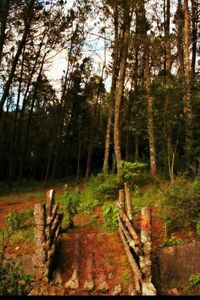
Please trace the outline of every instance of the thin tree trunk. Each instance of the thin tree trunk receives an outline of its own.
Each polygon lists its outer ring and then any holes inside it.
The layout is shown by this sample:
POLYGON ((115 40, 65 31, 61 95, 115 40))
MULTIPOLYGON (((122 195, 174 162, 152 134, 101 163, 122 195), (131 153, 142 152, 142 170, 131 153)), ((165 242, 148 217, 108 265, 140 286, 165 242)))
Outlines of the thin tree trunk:
POLYGON ((118 4, 115 4, 114 18, 115 36, 115 40, 113 52, 113 69, 112 80, 111 91, 109 99, 109 105, 108 116, 106 132, 105 141, 105 150, 104 154, 103 171, 106 175, 108 173, 109 165, 110 146, 111 134, 112 121, 113 113, 113 108, 115 93, 117 80, 119 72, 118 62, 119 56, 119 40, 118 42, 119 37, 119 33, 118 10, 118 4))
POLYGON ((119 71, 119 78, 115 96, 115 102, 114 123, 114 145, 117 168, 117 172, 119 176, 121 173, 121 168, 120 164, 121 160, 121 154, 120 133, 120 111, 123 92, 126 73, 126 66, 128 50, 129 46, 130 32, 130 26, 132 18, 132 12, 130 15, 130 6, 127 4, 125 4, 123 22, 124 29, 123 36, 122 45, 123 45, 119 71))
POLYGON ((15 163, 16 147, 17 141, 16 137, 17 133, 17 122, 19 110, 19 105, 21 93, 23 77, 24 68, 25 50, 25 45, 24 45, 22 61, 20 76, 18 92, 16 109, 15 113, 14 126, 14 130, 12 138, 11 153, 10 164, 8 180, 9 187, 11 188, 12 186, 14 171, 15 163))
POLYGON ((10 87, 13 80, 17 65, 23 48, 29 31, 32 19, 33 16, 32 11, 35 0, 30 0, 29 4, 27 8, 27 15, 25 21, 25 26, 23 35, 21 40, 19 43, 17 51, 13 60, 11 70, 6 83, 5 84, 2 96, 0 103, 0 118, 1 116, 5 102, 9 94, 10 87))
POLYGON ((184 58, 185 70, 185 87, 184 100, 183 98, 184 104, 184 111, 186 123, 186 146, 187 148, 190 144, 192 137, 192 119, 191 100, 191 96, 190 85, 191 79, 190 58, 190 20, 189 22, 190 17, 189 15, 188 0, 184 0, 184 44, 185 54, 184 58))
POLYGON ((31 107, 29 114, 26 131, 25 136, 24 144, 22 153, 20 166, 19 171, 19 176, 18 180, 20 185, 22 182, 22 178, 23 174, 24 164, 26 157, 26 153, 28 148, 28 144, 29 134, 32 117, 34 107, 38 89, 39 82, 41 78, 41 76, 43 69, 45 60, 47 53, 45 53, 42 60, 39 72, 32 96, 31 107))
POLYGON ((192 6, 192 54, 191 71, 191 78, 194 79, 195 79, 196 67, 197 49, 198 29, 197 31, 198 21, 198 4, 196 0, 191 0, 192 6))
POLYGON ((177 13, 176 11, 177 19, 177 42, 178 54, 179 70, 180 76, 183 81, 184 78, 184 52, 183 37, 184 19, 184 14, 183 9, 182 0, 178 0, 177 13))
POLYGON ((148 135, 149 139, 150 159, 150 167, 151 173, 153 176, 157 175, 157 164, 156 157, 155 138, 155 133, 153 115, 153 98, 151 90, 151 78, 149 62, 149 47, 148 49, 146 45, 145 53, 146 51, 145 58, 145 82, 147 94, 147 102, 148 122, 148 135))

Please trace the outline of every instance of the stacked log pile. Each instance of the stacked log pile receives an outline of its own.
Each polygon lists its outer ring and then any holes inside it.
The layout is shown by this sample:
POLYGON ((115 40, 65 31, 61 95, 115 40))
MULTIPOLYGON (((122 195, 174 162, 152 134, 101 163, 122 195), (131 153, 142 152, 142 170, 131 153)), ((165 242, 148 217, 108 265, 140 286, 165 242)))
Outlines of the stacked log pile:
POLYGON ((155 288, 152 282, 152 273, 151 269, 152 263, 151 256, 152 252, 151 237, 151 209, 146 207, 141 210, 141 231, 140 236, 136 231, 133 224, 133 217, 131 199, 131 192, 129 184, 125 183, 125 190, 120 190, 117 205, 119 209, 119 233, 125 249, 131 268, 134 274, 135 284, 135 288, 136 294, 141 295, 156 295, 157 293, 155 288))
POLYGON ((61 233, 61 226, 63 215, 58 213, 58 203, 55 203, 55 190, 50 190, 47 194, 47 205, 41 204, 36 204, 34 208, 34 217, 35 225, 34 229, 35 243, 35 255, 34 259, 35 275, 35 279, 39 281, 40 280, 47 282, 49 282, 51 277, 53 263, 55 256, 56 249, 59 237, 61 233))

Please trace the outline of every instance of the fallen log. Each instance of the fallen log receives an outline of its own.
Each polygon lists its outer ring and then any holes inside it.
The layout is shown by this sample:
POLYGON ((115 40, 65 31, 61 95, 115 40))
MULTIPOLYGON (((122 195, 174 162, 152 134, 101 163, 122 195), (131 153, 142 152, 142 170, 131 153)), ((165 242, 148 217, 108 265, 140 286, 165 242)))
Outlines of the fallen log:
POLYGON ((130 247, 133 249, 136 255, 142 255, 142 249, 140 249, 136 243, 131 237, 129 233, 126 229, 124 224, 123 223, 123 222, 119 216, 118 222, 119 220, 119 229, 120 227, 123 232, 129 246, 130 247))
POLYGON ((135 284, 135 289, 137 293, 141 295, 142 290, 141 292, 142 277, 142 273, 133 256, 126 241, 125 237, 121 228, 119 228, 119 232, 125 249, 130 265, 132 270, 134 274, 135 284))
POLYGON ((142 248, 142 244, 138 235, 132 225, 125 213, 120 206, 118 202, 117 205, 119 209, 121 219, 122 219, 126 226, 129 231, 129 232, 131 235, 136 244, 141 248, 142 248))

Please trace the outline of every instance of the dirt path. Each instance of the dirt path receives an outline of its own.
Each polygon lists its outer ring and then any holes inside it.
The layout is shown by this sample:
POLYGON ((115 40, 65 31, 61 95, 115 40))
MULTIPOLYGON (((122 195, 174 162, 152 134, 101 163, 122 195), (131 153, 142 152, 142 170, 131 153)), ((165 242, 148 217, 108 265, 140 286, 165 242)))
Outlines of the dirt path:
POLYGON ((133 287, 134 278, 126 257, 126 255, 122 244, 118 232, 111 233, 105 232, 102 226, 102 211, 101 206, 95 209, 94 214, 83 214, 76 216, 75 221, 76 227, 69 232, 63 235, 60 241, 60 250, 58 256, 58 261, 57 268, 62 275, 63 287, 70 279, 74 269, 74 260, 77 260, 78 270, 77 275, 78 287, 75 289, 65 288, 64 293, 66 295, 95 295, 108 294, 106 295, 129 294, 134 293, 134 285, 133 287), (90 282, 88 290, 85 288, 88 284, 88 280, 90 282), (79 245, 79 249, 77 253, 77 242, 79 245))

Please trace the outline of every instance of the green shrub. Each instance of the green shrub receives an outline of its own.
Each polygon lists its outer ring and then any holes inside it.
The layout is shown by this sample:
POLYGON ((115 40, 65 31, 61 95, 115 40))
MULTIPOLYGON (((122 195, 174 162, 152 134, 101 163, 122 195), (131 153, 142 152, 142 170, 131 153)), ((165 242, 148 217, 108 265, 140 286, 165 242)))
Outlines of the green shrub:
POLYGON ((94 200, 92 199, 93 200, 90 199, 89 201, 85 202, 81 201, 83 202, 81 203, 79 208, 79 212, 85 212, 90 213, 93 209, 99 205, 99 200, 95 199, 94 200))
POLYGON ((78 212, 78 208, 80 204, 81 200, 81 196, 80 189, 78 188, 76 188, 76 190, 72 192, 69 191, 67 185, 65 185, 64 191, 60 199, 63 206, 66 211, 67 220, 73 224, 73 218, 78 212))
POLYGON ((173 236, 170 237, 170 238, 160 244, 160 248, 161 248, 177 245, 181 245, 185 243, 182 239, 179 239, 173 236))
POLYGON ((161 207, 162 217, 165 223, 168 234, 175 230, 186 229, 193 227, 194 228, 198 219, 200 218, 200 199, 194 189, 194 185, 187 181, 186 179, 180 178, 172 185, 165 189, 163 193, 164 195, 164 199, 161 203, 161 207))
POLYGON ((17 296, 28 295, 31 290, 30 281, 31 283, 31 276, 29 275, 25 275, 22 268, 21 262, 17 261, 13 260, 15 259, 6 260, 4 256, 0 259, 0 295, 15 295, 17 296))
POLYGON ((132 183, 133 180, 142 174, 142 173, 145 169, 146 168, 146 164, 145 163, 137 162, 131 162, 122 160, 120 163, 120 166, 123 172, 123 174, 122 176, 124 181, 126 181, 130 183, 132 183))
POLYGON ((108 200, 111 200, 116 199, 117 195, 118 197, 119 190, 123 185, 123 183, 121 179, 115 174, 112 173, 107 175, 102 173, 100 173, 95 177, 91 177, 89 181, 88 186, 94 197, 101 202, 108 200))
POLYGON ((106 202, 105 204, 104 202, 103 208, 104 226, 105 229, 110 232, 114 231, 118 229, 118 224, 119 210, 114 204, 110 202, 106 202))
POLYGON ((200 235, 200 218, 198 221, 197 219, 196 228, 196 232, 199 237, 200 235))
POLYGON ((190 274, 189 280, 189 284, 191 287, 200 288, 200 274, 192 274, 191 276, 190 274))

